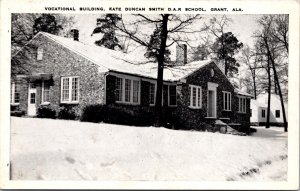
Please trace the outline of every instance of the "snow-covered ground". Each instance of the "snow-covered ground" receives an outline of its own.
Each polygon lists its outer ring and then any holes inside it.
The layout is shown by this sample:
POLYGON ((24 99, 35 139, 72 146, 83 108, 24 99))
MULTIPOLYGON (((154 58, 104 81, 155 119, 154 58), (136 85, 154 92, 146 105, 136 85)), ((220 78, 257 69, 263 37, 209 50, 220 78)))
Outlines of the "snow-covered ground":
POLYGON ((172 130, 164 128, 124 126, 120 125, 91 123, 74 121, 30 118, 23 118, 11 117, 11 178, 17 180, 176 180, 219 181, 253 181, 276 181, 287 180, 287 133, 284 133, 282 128, 272 128, 268 129, 258 128, 258 132, 250 136, 240 136, 225 134, 205 132, 172 130))

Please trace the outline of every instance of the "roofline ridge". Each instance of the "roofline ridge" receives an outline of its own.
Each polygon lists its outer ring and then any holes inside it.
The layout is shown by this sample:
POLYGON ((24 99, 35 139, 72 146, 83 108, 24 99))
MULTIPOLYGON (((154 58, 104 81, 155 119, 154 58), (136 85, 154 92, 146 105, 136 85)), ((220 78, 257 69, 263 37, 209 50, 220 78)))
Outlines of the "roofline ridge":
POLYGON ((207 60, 207 63, 204 64, 195 70, 191 72, 180 78, 181 79, 183 79, 189 76, 200 69, 207 65, 211 63, 213 63, 213 61, 211 60, 207 60))
MULTIPOLYGON (((70 41, 73 41, 69 38, 68 38, 52 34, 45 32, 40 32, 43 34, 57 42, 62 45, 73 51, 86 58, 90 60, 96 64, 98 64, 97 62, 92 59, 87 57, 88 56, 85 56, 71 47, 70 47, 67 45, 58 41, 52 37, 50 36, 56 36, 60 38, 64 38, 70 41)), ((109 51, 113 51, 119 54, 128 55, 128 54, 122 52, 118 52, 118 51, 102 47, 90 44, 89 44, 79 41, 76 42, 83 44, 84 46, 88 46, 92 48, 98 48, 103 49, 109 51)), ((109 68, 100 64, 102 66, 109 69, 109 68)), ((113 55, 109 55, 111 56, 115 58, 113 55)))
MULTIPOLYGON (((38 32, 40 33, 52 40, 61 45, 72 51, 81 56, 97 65, 99 64, 100 65, 105 68, 109 69, 109 68, 99 63, 98 63, 94 60, 82 54, 74 49, 70 47, 64 43, 60 42, 52 37, 50 36, 53 34, 42 32, 38 32), (51 35, 48 35, 49 34, 51 35)), ((80 43, 84 44, 81 42, 80 42, 80 43)), ((57 36, 56 34, 55 36, 57 36)), ((58 37, 60 37, 59 35, 58 37)), ((63 36, 62 38, 64 38, 63 36)))
MULTIPOLYGON (((86 46, 92 47, 93 48, 97 48, 104 49, 106 50, 115 52, 119 54, 123 54, 127 55, 127 53, 121 52, 111 49, 106 48, 99 46, 98 46, 94 44, 88 44, 81 41, 76 41, 77 42, 82 44, 86 46)), ((52 36, 56 36, 60 38, 64 38, 71 41, 75 41, 74 40, 71 40, 71 38, 67 38, 67 37, 60 36, 45 32, 40 31, 40 33, 42 33, 46 35, 49 35, 50 37, 52 36)), ((66 44, 65 46, 67 46, 66 44)))
POLYGON ((12 59, 23 49, 24 49, 24 47, 28 45, 31 41, 35 39, 38 35, 43 34, 41 31, 39 32, 31 39, 20 48, 15 54, 11 56, 11 60, 12 59))

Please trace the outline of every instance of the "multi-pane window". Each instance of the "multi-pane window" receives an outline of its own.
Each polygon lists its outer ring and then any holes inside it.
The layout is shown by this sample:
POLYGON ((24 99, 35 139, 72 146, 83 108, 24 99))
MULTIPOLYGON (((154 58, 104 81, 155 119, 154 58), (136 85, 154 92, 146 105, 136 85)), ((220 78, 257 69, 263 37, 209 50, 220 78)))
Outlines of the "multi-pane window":
POLYGON ((202 106, 202 90, 200 86, 191 85, 189 86, 190 90, 190 107, 195 108, 201 108, 202 106))
POLYGON ((176 89, 176 85, 169 85, 169 106, 176 106, 177 104, 176 89))
POLYGON ((126 78, 116 77, 116 91, 115 89, 116 95, 116 100, 117 102, 130 103, 138 104, 140 101, 140 81, 126 78))
POLYGON ((202 97, 202 89, 201 88, 197 88, 198 92, 197 102, 199 107, 201 108, 202 106, 202 99, 201 101, 202 97))
POLYGON ((14 97, 14 103, 19 103, 20 101, 20 84, 15 84, 14 97))
POLYGON ((43 48, 42 47, 38 47, 37 50, 37 60, 42 60, 43 56, 43 48))
POLYGON ((280 110, 275 110, 275 114, 276 118, 280 118, 280 110))
POLYGON ((139 85, 139 81, 135 80, 133 80, 132 84, 133 82, 133 103, 139 103, 139 88, 140 90, 139 85))
POLYGON ((43 91, 42 94, 42 102, 50 102, 50 84, 47 82, 43 81, 43 85, 42 90, 43 91))
POLYGON ((36 93, 31 93, 30 96, 30 104, 35 104, 36 98, 36 93))
POLYGON ((197 88, 193 87, 192 88, 192 106, 195 107, 196 107, 197 91, 197 88))
POLYGON ((72 98, 71 101, 78 101, 78 96, 79 98, 78 94, 78 90, 79 86, 78 82, 78 78, 72 78, 72 90, 71 88, 72 92, 71 94, 72 98))
POLYGON ((131 80, 129 79, 125 79, 125 102, 130 102, 131 94, 131 80))
POLYGON ((14 83, 12 83, 11 90, 11 103, 14 104, 19 103, 20 101, 20 84, 14 83))
MULTIPOLYGON (((161 101, 162 99, 161 105, 164 105, 166 102, 168 105, 169 106, 176 106, 177 104, 176 89, 176 85, 163 85, 162 94, 161 101), (167 102, 163 99, 166 98, 167 98, 167 102)), ((149 98, 150 105, 154 105, 156 100, 156 84, 154 83, 150 83, 149 98)))
POLYGON ((79 99, 79 78, 77 77, 62 77, 61 86, 61 102, 64 103, 78 103, 79 99))
POLYGON ((70 78, 63 78, 62 81, 62 101, 66 101, 66 102, 70 101, 69 98, 69 89, 70 91, 69 84, 70 78))
POLYGON ((150 105, 154 105, 155 103, 155 84, 154 83, 150 83, 149 88, 149 93, 150 91, 149 96, 149 101, 150 105))
POLYGON ((239 97, 239 112, 242 113, 246 113, 246 98, 242 97, 239 97))
POLYGON ((262 118, 265 118, 265 109, 262 109, 261 115, 262 113, 262 118))
POLYGON ((123 94, 122 95, 123 91, 122 93, 123 87, 123 80, 122 78, 118 78, 117 76, 116 81, 116 101, 122 101, 122 96, 123 94))
POLYGON ((231 111, 231 94, 232 93, 228 92, 223 91, 223 110, 227 111, 231 111))

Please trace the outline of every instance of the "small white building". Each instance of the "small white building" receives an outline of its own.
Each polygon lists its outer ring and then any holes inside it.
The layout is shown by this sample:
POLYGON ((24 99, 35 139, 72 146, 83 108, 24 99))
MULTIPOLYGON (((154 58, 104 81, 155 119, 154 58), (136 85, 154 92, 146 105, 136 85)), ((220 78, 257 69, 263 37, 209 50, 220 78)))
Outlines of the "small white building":
MULTIPOLYGON (((250 120, 252 125, 264 125, 267 120, 267 115, 268 97, 268 93, 258 95, 256 100, 254 99, 251 100, 251 116, 250 120)), ((283 125, 283 115, 280 98, 279 95, 273 94, 271 94, 270 115, 270 124, 275 126, 279 126, 283 125)), ((287 121, 288 121, 288 104, 286 103, 284 104, 287 121)))

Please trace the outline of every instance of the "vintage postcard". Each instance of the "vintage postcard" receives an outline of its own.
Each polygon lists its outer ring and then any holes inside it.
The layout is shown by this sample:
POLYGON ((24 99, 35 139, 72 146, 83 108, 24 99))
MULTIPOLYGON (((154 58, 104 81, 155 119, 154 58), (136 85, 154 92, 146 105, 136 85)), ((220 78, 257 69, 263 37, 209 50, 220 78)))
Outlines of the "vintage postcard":
POLYGON ((91 0, 82 2, 68 1, 31 1, 1 1, 1 72, 0 76, 1 90, 1 173, 0 188, 109 189, 276 189, 284 190, 299 189, 299 1, 179 1, 119 1, 91 0))

